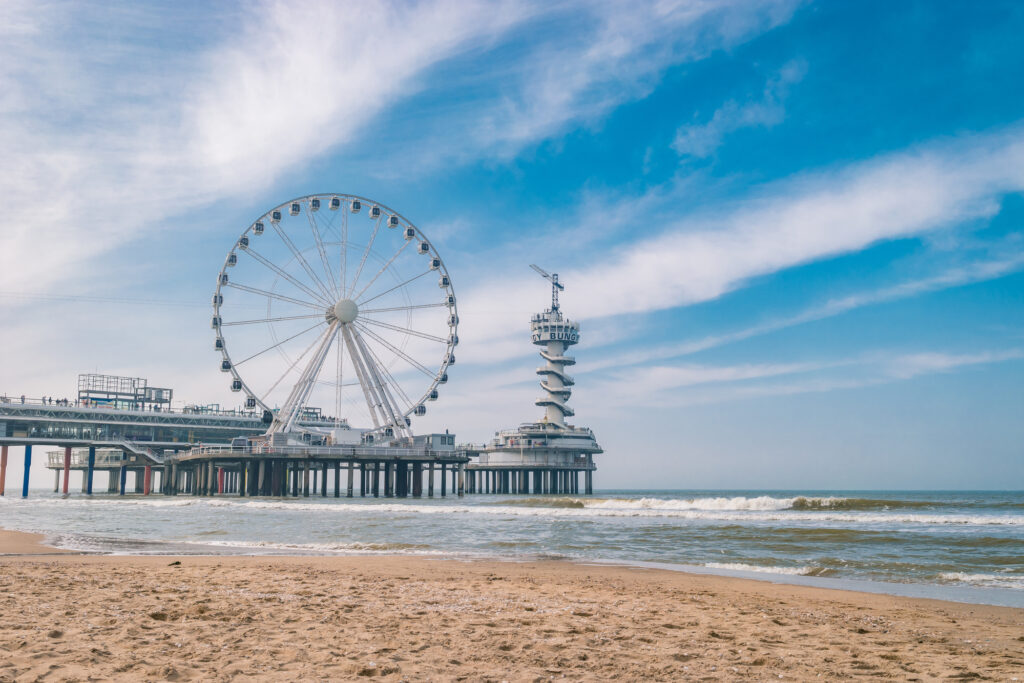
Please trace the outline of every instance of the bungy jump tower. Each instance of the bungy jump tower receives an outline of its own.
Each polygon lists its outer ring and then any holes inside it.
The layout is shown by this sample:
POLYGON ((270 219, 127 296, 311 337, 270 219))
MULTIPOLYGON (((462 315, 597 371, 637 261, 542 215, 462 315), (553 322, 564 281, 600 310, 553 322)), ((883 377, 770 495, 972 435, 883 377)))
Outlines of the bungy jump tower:
POLYGON ((541 376, 540 386, 545 391, 535 404, 545 409, 541 421, 522 424, 517 428, 498 432, 492 441, 480 449, 478 459, 468 466, 470 493, 593 494, 593 455, 603 452, 589 428, 575 426, 565 421, 575 413, 567 404, 575 381, 566 371, 567 367, 575 364, 575 358, 565 355, 568 349, 580 341, 579 323, 564 317, 560 309, 558 296, 564 285, 558 281, 558 274, 549 274, 535 265, 530 266, 552 284, 552 305, 542 313, 533 315, 531 321, 532 341, 545 363, 535 371, 541 376), (579 472, 584 472, 585 480, 583 492, 579 486, 579 472))

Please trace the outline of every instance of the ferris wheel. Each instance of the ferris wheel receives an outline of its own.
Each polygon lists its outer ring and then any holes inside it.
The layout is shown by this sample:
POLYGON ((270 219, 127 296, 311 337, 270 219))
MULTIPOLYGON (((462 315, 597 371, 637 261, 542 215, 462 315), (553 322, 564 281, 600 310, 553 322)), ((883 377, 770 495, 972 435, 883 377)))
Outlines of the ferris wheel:
POLYGON ((223 372, 231 375, 231 390, 246 393, 246 408, 263 411, 270 433, 298 431, 298 420, 310 417, 332 418, 337 425, 367 429, 384 436, 409 436, 412 418, 426 414, 426 403, 437 399, 439 386, 447 382, 447 368, 455 362, 458 319, 455 294, 448 271, 432 243, 406 218, 378 202, 343 193, 302 196, 273 208, 253 222, 233 244, 218 275, 211 322, 223 372))

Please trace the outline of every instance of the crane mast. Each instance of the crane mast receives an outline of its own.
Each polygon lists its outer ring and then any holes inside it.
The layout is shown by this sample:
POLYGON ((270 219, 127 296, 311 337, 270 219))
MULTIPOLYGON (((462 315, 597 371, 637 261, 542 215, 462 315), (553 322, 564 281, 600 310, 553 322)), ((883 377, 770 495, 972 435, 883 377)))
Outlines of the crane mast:
POLYGON ((552 286, 552 300, 551 311, 556 314, 559 310, 559 305, 558 294, 560 290, 564 290, 564 285, 559 282, 557 273, 550 274, 534 264, 531 264, 530 267, 543 277, 551 282, 552 286))

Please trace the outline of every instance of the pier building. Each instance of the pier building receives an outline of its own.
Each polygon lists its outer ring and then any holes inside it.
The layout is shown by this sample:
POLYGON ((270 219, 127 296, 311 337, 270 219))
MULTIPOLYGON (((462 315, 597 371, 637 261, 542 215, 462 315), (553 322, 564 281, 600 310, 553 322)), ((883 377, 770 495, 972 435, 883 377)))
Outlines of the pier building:
POLYGON ((566 354, 567 350, 580 341, 580 324, 565 317, 559 307, 558 294, 564 287, 556 274, 549 274, 536 266, 530 266, 552 284, 552 307, 531 317, 532 343, 537 346, 544 364, 536 369, 544 394, 534 402, 545 411, 540 421, 521 424, 516 428, 496 432, 494 439, 474 452, 476 459, 468 465, 470 493, 593 494, 594 455, 603 452, 590 428, 575 426, 566 421, 575 414, 568 403, 575 380, 565 369, 575 364, 575 358, 566 354), (579 477, 581 471, 584 475, 584 484, 581 492, 579 477))

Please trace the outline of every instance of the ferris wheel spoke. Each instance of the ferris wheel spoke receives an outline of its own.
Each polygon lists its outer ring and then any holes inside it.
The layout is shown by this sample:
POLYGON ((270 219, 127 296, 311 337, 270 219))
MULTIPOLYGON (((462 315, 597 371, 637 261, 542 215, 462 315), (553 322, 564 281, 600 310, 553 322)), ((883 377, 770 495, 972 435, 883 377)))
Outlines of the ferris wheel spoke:
POLYGON ((323 310, 323 305, 321 304, 285 296, 277 293, 245 285, 230 282, 222 286, 240 290, 283 301, 319 310, 323 310))
POLYGON ((352 282, 346 298, 352 298, 352 293, 355 289, 366 262, 367 258, 371 251, 382 221, 384 216, 382 211, 380 215, 376 220, 373 231, 367 244, 364 250, 358 267, 352 282))
POLYGON ((273 317, 220 323, 222 327, 254 324, 275 322, 306 319, 322 318, 325 316, 321 313, 315 313, 313 314, 294 316, 273 317))
POLYGON ((269 396, 277 387, 298 365, 309 352, 316 347, 323 336, 322 333, 313 344, 306 348, 306 350, 292 362, 290 366, 286 369, 284 374, 280 376, 260 398, 261 402, 265 401, 269 396))
POLYGON ((391 307, 386 308, 370 309, 366 309, 360 308, 359 315, 400 311, 407 311, 415 309, 437 308, 442 307, 449 307, 449 304, 445 302, 441 302, 437 303, 391 307))
POLYGON ((347 255, 348 233, 348 210, 342 209, 343 213, 342 218, 341 225, 339 229, 340 237, 340 261, 339 265, 340 279, 340 290, 343 294, 347 289, 347 255))
POLYGON ((321 301, 326 307, 332 304, 320 294, 312 290, 302 283, 251 248, 249 248, 245 251, 250 255, 258 262, 273 271, 306 294, 317 300, 321 301))
POLYGON ((331 287, 331 292, 338 296, 340 294, 337 282, 335 278, 334 273, 330 266, 326 251, 315 215, 313 211, 307 211, 306 214, 309 220, 311 229, 321 260, 324 270, 330 281, 331 287))
POLYGON ((432 335, 409 328, 399 326, 372 319, 363 319, 363 324, 368 323, 389 329, 429 340, 443 343, 447 343, 449 339, 442 337, 432 335))
POLYGON ((405 281, 361 303, 366 304, 409 284, 433 271, 429 269, 417 275, 412 277, 405 281))
POLYGON ((367 327, 356 322, 355 325, 364 333, 404 360, 416 369, 433 379, 435 374, 403 351, 399 349, 367 327))
POLYGON ((315 273, 301 253, 295 246, 292 241, 277 223, 272 222, 271 224, 276 232, 296 258, 307 274, 323 293, 325 301, 329 301, 333 298, 326 286, 315 273))
POLYGON ((407 240, 402 245, 388 261, 380 268, 367 285, 362 288, 357 295, 349 298, 357 300, 367 291, 405 249, 412 242, 407 240))
POLYGON ((244 363, 257 357, 292 340, 309 332, 327 323, 326 320, 317 323, 314 325, 301 331, 256 353, 240 361, 233 363, 234 367, 238 367, 244 363))
POLYGON ((315 384, 331 346, 338 332, 339 325, 336 321, 328 327, 326 333, 317 338, 316 349, 278 414, 275 418, 270 430, 272 432, 290 432, 298 419, 315 384))

